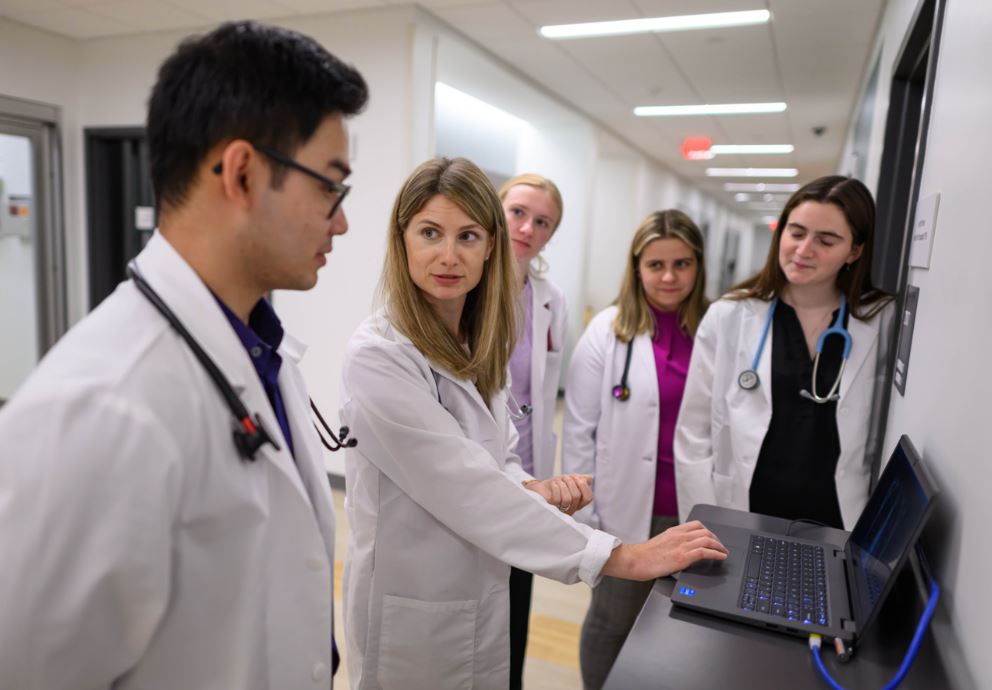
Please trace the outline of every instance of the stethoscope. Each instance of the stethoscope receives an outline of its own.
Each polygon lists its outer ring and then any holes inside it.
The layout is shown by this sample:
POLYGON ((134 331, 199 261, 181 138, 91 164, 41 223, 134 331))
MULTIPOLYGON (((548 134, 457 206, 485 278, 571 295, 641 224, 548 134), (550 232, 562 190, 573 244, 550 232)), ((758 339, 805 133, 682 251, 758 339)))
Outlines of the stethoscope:
MULTIPOLYGON (((841 398, 837 392, 853 343, 851 336, 844 326, 846 311, 846 296, 842 294, 838 314, 832 325, 819 336, 816 348, 811 385, 811 392, 804 389, 799 392, 801 396, 820 404, 837 401, 841 398), (818 367, 826 338, 832 335, 840 335, 844 341, 844 346, 841 365, 834 382, 826 396, 818 396, 816 387, 818 367)), ((750 368, 741 372, 738 378, 738 385, 745 390, 754 390, 759 384, 758 365, 771 325, 778 298, 772 300, 750 368)))
POLYGON ((625 363, 620 383, 612 388, 612 396, 617 400, 621 402, 629 400, 631 392, 627 384, 628 377, 631 361, 634 338, 627 342, 625 363))
MULTIPOLYGON (((508 386, 506 392, 507 398, 505 403, 505 407, 508 414, 514 421, 519 421, 532 414, 533 408, 530 404, 519 405, 508 386)), ((435 381, 437 399, 439 404, 444 407, 440 393, 440 381, 441 375, 432 365, 430 369, 435 381)))
POLYGON ((511 391, 507 388, 507 395, 506 406, 507 412, 513 420, 519 421, 525 418, 531 414, 533 409, 530 404, 519 405, 515 399, 511 391))
MULTIPOLYGON (((175 314, 141 275, 133 261, 127 267, 126 272, 137 288, 167 321, 186 343, 205 370, 224 399, 234 418, 233 441, 243 461, 254 461, 256 452, 264 445, 269 444, 278 452, 280 447, 269 433, 257 413, 252 417, 224 375, 175 314)), ((356 447, 356 438, 347 438, 349 431, 346 426, 342 426, 337 435, 332 432, 311 398, 310 406, 330 440, 326 439, 318 426, 314 426, 324 447, 333 452, 343 448, 356 447)))

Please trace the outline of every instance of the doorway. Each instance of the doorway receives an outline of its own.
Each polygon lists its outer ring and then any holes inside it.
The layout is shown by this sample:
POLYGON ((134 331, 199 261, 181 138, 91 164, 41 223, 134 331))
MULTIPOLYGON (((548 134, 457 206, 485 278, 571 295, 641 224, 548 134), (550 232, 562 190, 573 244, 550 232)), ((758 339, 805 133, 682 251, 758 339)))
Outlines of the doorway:
POLYGON ((90 310, 94 308, 124 280, 127 263, 138 254, 150 238, 156 225, 153 190, 151 181, 149 150, 144 129, 140 127, 122 128, 91 128, 85 130, 88 262, 90 310))
POLYGON ((59 110, 51 106, 0 96, 0 321, 5 325, 0 331, 0 405, 9 398, 66 328, 64 259, 60 185, 59 110))

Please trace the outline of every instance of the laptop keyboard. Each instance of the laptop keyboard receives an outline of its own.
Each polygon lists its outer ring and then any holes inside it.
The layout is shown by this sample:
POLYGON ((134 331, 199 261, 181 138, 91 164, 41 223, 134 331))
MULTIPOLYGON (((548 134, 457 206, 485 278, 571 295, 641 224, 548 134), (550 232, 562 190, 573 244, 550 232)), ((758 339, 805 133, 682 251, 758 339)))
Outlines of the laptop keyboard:
POLYGON ((828 625, 828 616, 824 551, 822 547, 752 534, 739 605, 741 609, 777 616, 804 624, 828 625))

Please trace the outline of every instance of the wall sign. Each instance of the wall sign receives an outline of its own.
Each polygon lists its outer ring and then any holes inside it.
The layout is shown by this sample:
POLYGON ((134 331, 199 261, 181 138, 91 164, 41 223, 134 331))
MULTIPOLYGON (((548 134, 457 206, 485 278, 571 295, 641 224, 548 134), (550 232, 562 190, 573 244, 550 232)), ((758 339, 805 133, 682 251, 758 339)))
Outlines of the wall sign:
POLYGON ((912 231, 912 237, 909 266, 929 269, 940 194, 936 193, 918 200, 912 231))

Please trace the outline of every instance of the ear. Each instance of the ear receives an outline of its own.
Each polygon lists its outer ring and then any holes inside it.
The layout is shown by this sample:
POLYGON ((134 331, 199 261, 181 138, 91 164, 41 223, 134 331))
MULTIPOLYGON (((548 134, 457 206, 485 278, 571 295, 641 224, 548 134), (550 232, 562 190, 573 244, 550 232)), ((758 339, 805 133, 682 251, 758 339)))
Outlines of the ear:
POLYGON ((864 248, 864 244, 861 244, 853 246, 848 258, 847 264, 850 265, 857 261, 861 257, 864 248))
MULTIPOLYGON (((258 155, 254 148, 246 140, 236 139, 226 144, 222 149, 219 175, 222 193, 226 200, 235 204, 246 211, 252 203, 252 193, 260 184, 259 176, 260 172, 258 155)), ((215 165, 212 171, 217 171, 215 165)))

